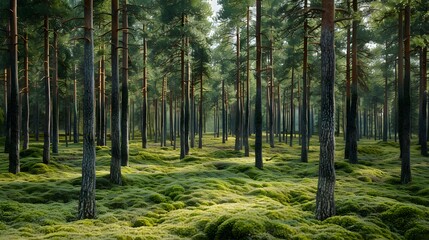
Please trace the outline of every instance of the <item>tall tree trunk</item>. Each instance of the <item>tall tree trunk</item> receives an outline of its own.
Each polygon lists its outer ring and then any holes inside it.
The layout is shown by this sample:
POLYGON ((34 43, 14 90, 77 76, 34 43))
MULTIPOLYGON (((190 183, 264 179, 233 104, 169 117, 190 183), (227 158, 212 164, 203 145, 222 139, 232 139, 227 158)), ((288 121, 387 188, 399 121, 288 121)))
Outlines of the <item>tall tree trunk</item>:
POLYGON ((294 108, 294 67, 292 67, 291 85, 290 102, 290 141, 289 143, 291 148, 293 144, 293 135, 295 130, 294 113, 295 109, 294 108))
MULTIPOLYGON (((350 64, 351 40, 351 35, 350 26, 348 26, 347 31, 346 64, 346 110, 345 114, 346 118, 345 137, 346 142, 345 143, 345 159, 349 159, 350 151, 350 129, 352 125, 351 122, 351 115, 350 111, 351 103, 351 92, 350 88, 351 84, 351 78, 350 74, 351 70, 350 64)), ((349 1, 347 1, 348 8, 350 9, 349 5, 349 1)))
POLYGON ((422 156, 426 156, 428 155, 427 144, 427 128, 426 124, 427 112, 427 93, 426 89, 427 85, 427 81, 426 77, 427 73, 426 67, 427 55, 427 47, 425 47, 420 49, 420 100, 419 123, 419 140, 421 147, 421 154, 422 156))
POLYGON ((321 73, 322 77, 321 82, 321 108, 320 141, 320 156, 318 184, 318 189, 316 197, 316 219, 323 220, 336 214, 334 198, 335 180, 335 170, 334 166, 335 152, 334 123, 334 94, 335 72, 334 29, 335 31, 334 18, 334 0, 322 0, 322 24, 320 44, 321 48, 321 63, 322 69, 321 73))
MULTIPOLYGON (((10 109, 11 85, 11 66, 10 66, 11 60, 9 55, 9 60, 10 62, 7 66, 5 82, 5 92, 6 98, 5 96, 6 109, 5 114, 6 112, 6 125, 5 129, 6 134, 5 145, 4 153, 9 153, 11 128, 10 127, 11 117, 10 113, 10 109)), ((11 29, 11 25, 12 23, 10 18, 9 21, 7 28, 7 33, 6 35, 8 38, 7 42, 9 50, 9 54, 10 56, 12 53, 12 47, 13 43, 12 42, 11 29)))
POLYGON ((24 67, 24 80, 25 84, 23 94, 24 92, 24 96, 23 105, 24 105, 23 112, 24 117, 23 132, 23 148, 24 150, 28 149, 29 145, 29 140, 30 116, 29 87, 30 89, 29 82, 29 60, 28 55, 29 57, 28 40, 28 34, 26 31, 25 35, 24 40, 25 47, 24 45, 25 50, 24 67))
POLYGON ((243 142, 245 151, 244 156, 248 157, 250 153, 249 145, 250 125, 249 127, 250 117, 250 86, 249 88, 250 80, 250 8, 248 5, 247 9, 246 20, 246 52, 247 50, 246 57, 246 98, 244 124, 243 142))
MULTIPOLYGON (((4 104, 4 112, 5 116, 7 116, 8 108, 8 75, 8 71, 6 67, 4 70, 4 100, 3 98, 4 104)), ((6 138, 8 135, 9 127, 7 125, 7 120, 4 127, 6 128, 4 130, 6 138)), ((5 153, 7 153, 6 149, 6 145, 5 148, 5 153)))
POLYGON ((128 85, 128 21, 127 0, 123 0, 122 5, 122 23, 123 27, 122 32, 123 32, 122 37, 123 50, 122 63, 122 69, 123 67, 122 74, 123 74, 122 79, 122 86, 121 119, 120 123, 121 123, 121 166, 128 166, 129 162, 129 118, 128 120, 129 114, 129 108, 128 85))
POLYGON ((100 109, 99 113, 100 125, 100 132, 98 138, 98 143, 97 145, 101 146, 105 146, 106 144, 106 116, 105 118, 106 113, 105 104, 106 106, 105 99, 105 63, 104 48, 104 44, 102 47, 102 54, 103 54, 101 58, 101 69, 100 74, 101 72, 100 81, 100 88, 99 95, 100 109))
POLYGON ((401 169, 401 183, 404 184, 411 182, 410 152, 410 145, 411 123, 411 115, 410 82, 411 74, 410 51, 410 20, 411 16, 410 9, 410 0, 405 7, 404 32, 404 63, 405 69, 404 69, 403 90, 403 95, 399 97, 400 112, 399 121, 401 125, 402 133, 400 137, 402 140, 402 152, 401 156, 402 160, 401 169))
POLYGON ((224 80, 222 80, 222 143, 225 143, 227 138, 227 119, 226 106, 226 102, 225 85, 224 80))
POLYGON ((51 132, 50 134, 51 125, 50 127, 51 121, 51 100, 50 85, 49 62, 49 19, 47 15, 44 18, 44 67, 45 89, 45 114, 44 135, 43 158, 43 163, 49 164, 50 160, 50 138, 51 132))
MULTIPOLYGON (((144 37, 143 42, 143 73, 142 92, 143 96, 142 111, 142 146, 143 148, 147 148, 147 90, 148 86, 147 81, 147 42, 146 37, 144 37)), ((143 28, 145 32, 145 24, 143 28)))
MULTIPOLYGON (((308 55, 308 46, 307 29, 308 27, 307 22, 307 18, 305 18, 304 25, 304 44, 303 42, 304 47, 303 64, 303 100, 302 104, 301 127, 302 142, 301 147, 301 161, 304 162, 308 162, 308 148, 307 143, 308 145, 308 138, 307 140, 308 134, 308 102, 307 104, 308 96, 308 81, 307 77, 308 55)), ((307 8, 307 0, 304 0, 304 8, 307 8)))
POLYGON ((165 113, 165 106, 166 88, 166 78, 164 75, 162 82, 161 102, 161 130, 160 145, 161 147, 165 146, 165 139, 166 125, 165 118, 166 120, 165 113))
POLYGON ((202 149, 202 144, 203 126, 203 63, 201 60, 201 64, 200 81, 200 89, 199 114, 199 128, 198 126, 199 135, 198 148, 202 149))
POLYGON ((273 41, 274 40, 270 39, 269 58, 269 67, 270 71, 269 82, 269 90, 268 88, 269 96, 268 108, 269 116, 269 139, 270 147, 272 148, 276 147, 274 145, 274 106, 275 102, 274 91, 274 79, 273 58, 273 41))
POLYGON ((398 116, 397 114, 398 120, 398 135, 400 146, 400 158, 402 158, 403 150, 403 117, 402 110, 403 112, 404 90, 404 49, 403 16, 403 11, 402 6, 399 10, 398 18, 398 64, 397 68, 398 90, 398 116))
POLYGON ((54 34, 54 69, 53 80, 52 87, 53 85, 52 102, 52 153, 54 154, 58 154, 59 134, 59 116, 58 95, 58 50, 59 52, 58 45, 58 33, 55 29, 54 34))
POLYGON ((84 5, 85 26, 84 55, 84 82, 83 111, 84 126, 83 133, 83 149, 82 172, 82 185, 79 199, 78 216, 79 219, 90 218, 95 218, 96 214, 95 193, 96 181, 95 162, 96 158, 95 143, 95 134, 94 130, 95 120, 94 106, 95 102, 94 85, 94 52, 93 29, 93 0, 85 0, 84 5))
POLYGON ((77 75, 76 77, 77 68, 75 64, 74 67, 74 84, 73 103, 73 120, 74 118, 73 127, 73 133, 74 143, 78 143, 79 142, 78 123, 78 113, 77 94, 77 75))
POLYGON ((118 0, 112 0, 112 5, 111 9, 112 13, 112 27, 111 50, 112 77, 111 96, 111 155, 110 176, 110 180, 112 183, 122 185, 121 172, 121 149, 120 134, 120 130, 119 91, 119 71, 118 67, 119 63, 118 52, 119 43, 118 34, 119 19, 118 15, 118 0))
POLYGON ((264 168, 263 167, 262 154, 262 95, 261 72, 261 0, 256 0, 256 85, 255 120, 255 166, 260 169, 264 168))
POLYGON ((180 159, 182 159, 186 156, 185 141, 187 141, 185 138, 185 92, 186 94, 185 86, 186 88, 185 81, 185 51, 186 43, 184 30, 185 26, 185 15, 183 12, 181 21, 182 27, 182 39, 181 58, 180 62, 181 66, 181 96, 180 117, 180 159))
MULTIPOLYGON (((190 54, 189 43, 189 37, 186 37, 186 55, 187 53, 186 62, 186 70, 187 68, 186 74, 187 72, 186 78, 185 85, 185 116, 185 138, 185 155, 189 155, 189 142, 190 122, 190 94, 191 74, 190 54)), ((185 19, 187 25, 187 15, 185 19)))
MULTIPOLYGON (((357 109, 358 95, 357 91, 358 73, 358 69, 357 40, 358 24, 358 20, 354 19, 352 23, 352 76, 351 95, 350 118, 349 136, 350 142, 349 159, 350 163, 356 164, 358 162, 357 149, 357 109)), ((353 12, 357 13, 358 10, 357 5, 357 0, 353 0, 353 12)))
POLYGON ((237 25, 236 30, 236 101, 235 128, 235 150, 237 151, 242 149, 241 142, 240 137, 241 139, 241 115, 242 117, 241 110, 241 102, 240 71, 240 29, 237 25))
POLYGON ((19 148, 20 144, 19 125, 19 95, 18 72, 18 40, 17 7, 17 0, 10 0, 10 20, 11 30, 10 37, 11 35, 10 56, 11 75, 10 80, 11 90, 9 110, 10 118, 10 134, 9 157, 9 172, 15 174, 20 173, 20 163, 19 148))
POLYGON ((384 96, 383 115, 383 141, 386 142, 387 142, 388 132, 388 91, 388 60, 387 47, 388 49, 387 40, 385 46, 386 47, 385 64, 386 64, 385 69, 385 85, 384 96))
POLYGON ((190 86, 190 147, 193 148, 194 148, 195 144, 195 107, 194 88, 194 78, 192 78, 190 86))

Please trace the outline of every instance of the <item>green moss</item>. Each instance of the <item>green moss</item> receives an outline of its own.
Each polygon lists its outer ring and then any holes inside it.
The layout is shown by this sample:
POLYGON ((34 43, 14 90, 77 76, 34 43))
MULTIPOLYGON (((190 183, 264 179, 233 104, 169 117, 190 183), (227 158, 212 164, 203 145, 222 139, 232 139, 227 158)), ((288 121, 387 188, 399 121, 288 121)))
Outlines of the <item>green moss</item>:
POLYGON ((173 203, 174 208, 177 209, 181 209, 186 207, 186 204, 184 202, 180 201, 177 201, 173 203))
POLYGON ((382 155, 383 153, 383 149, 377 146, 369 145, 358 145, 358 152, 359 154, 376 155, 382 155))
POLYGON ((389 226, 393 229, 395 229, 399 232, 403 234, 408 230, 412 228, 416 221, 424 217, 424 212, 416 207, 408 205, 398 204, 391 207, 391 208, 381 214, 381 219, 389 226))
POLYGON ((192 236, 191 240, 209 240, 205 234, 203 233, 197 233, 196 235, 192 236))
POLYGON ((266 228, 268 232, 269 233, 273 236, 282 239, 290 239, 296 234, 296 230, 288 225, 280 223, 281 222, 271 221, 267 221, 266 224, 266 228))
POLYGON ((189 238, 197 234, 198 232, 196 228, 192 226, 182 226, 178 225, 180 226, 176 226, 170 229, 170 232, 181 237, 185 238, 189 238))
POLYGON ((154 222, 151 218, 145 217, 141 217, 139 218, 138 218, 132 222, 132 227, 138 227, 147 226, 149 227, 154 226, 154 222))
POLYGON ((357 179, 363 182, 372 182, 372 179, 370 177, 364 176, 359 176, 357 179))
POLYGON ((163 195, 156 193, 149 195, 148 199, 152 202, 155 203, 163 203, 167 201, 166 197, 163 195))
POLYGON ((336 161, 334 164, 335 166, 335 170, 339 170, 343 171, 347 173, 351 173, 353 172, 353 168, 350 163, 340 161, 336 161))
POLYGON ((218 227, 215 237, 215 239, 221 239, 219 240, 228 239, 246 239, 254 237, 265 232, 265 226, 260 222, 264 222, 262 220, 256 217, 246 217, 248 218, 240 217, 232 217, 225 221, 220 225, 218 227))
POLYGON ((228 215, 224 215, 207 224, 205 228, 204 227, 204 232, 208 238, 209 239, 214 239, 216 235, 219 225, 223 223, 225 221, 231 217, 228 215))
POLYGON ((98 218, 101 222, 108 224, 117 223, 118 221, 118 220, 115 216, 111 214, 106 214, 108 215, 103 215, 98 218))
POLYGON ((410 240, 428 240, 429 238, 429 226, 427 225, 417 224, 416 226, 406 231, 405 235, 405 239, 410 240))
POLYGON ((185 191, 185 188, 183 186, 176 184, 170 186, 162 192, 165 195, 169 197, 173 200, 175 200, 179 198, 185 191))
POLYGON ((20 158, 25 158, 29 157, 38 158, 42 158, 43 154, 43 149, 32 147, 29 148, 25 150, 21 150, 20 153, 20 158))
POLYGON ((199 162, 204 159, 194 156, 189 155, 182 159, 183 162, 188 162, 186 163, 193 162, 199 162))
POLYGON ((215 158, 221 159, 222 158, 235 158, 242 157, 243 155, 243 153, 239 151, 231 150, 217 150, 219 151, 215 151, 209 154, 210 157, 215 158))

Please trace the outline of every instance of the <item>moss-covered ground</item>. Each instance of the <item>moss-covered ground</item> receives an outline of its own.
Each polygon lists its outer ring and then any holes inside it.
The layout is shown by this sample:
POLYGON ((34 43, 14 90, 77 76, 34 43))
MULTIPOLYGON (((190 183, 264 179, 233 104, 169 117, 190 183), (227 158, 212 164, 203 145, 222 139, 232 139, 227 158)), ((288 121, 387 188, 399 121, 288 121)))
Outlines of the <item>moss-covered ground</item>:
POLYGON ((179 161, 179 149, 175 150, 171 147, 160 148, 158 144, 151 144, 147 150, 143 150, 139 141, 130 141, 130 166, 122 168, 124 186, 111 185, 108 179, 110 159, 110 147, 97 147, 97 218, 90 220, 76 220, 80 185, 82 146, 78 144, 70 144, 68 148, 61 142, 59 155, 52 155, 52 163, 48 166, 41 163, 42 143, 31 143, 30 149, 21 153, 21 173, 15 175, 7 173, 8 162, 6 154, 0 153, 0 239, 223 239, 429 239, 429 159, 421 157, 415 142, 412 148, 412 183, 403 186, 399 182, 400 172, 399 149, 398 144, 361 140, 359 144, 359 164, 353 166, 343 159, 343 139, 337 139, 336 158, 336 201, 337 215, 324 221, 314 219, 315 200, 318 170, 318 149, 316 136, 311 141, 308 163, 300 163, 300 146, 290 147, 283 143, 277 143, 275 148, 264 145, 264 171, 254 168, 254 155, 245 158, 241 152, 232 151, 234 142, 232 137, 226 145, 206 134, 203 149, 191 149, 191 155, 179 161))

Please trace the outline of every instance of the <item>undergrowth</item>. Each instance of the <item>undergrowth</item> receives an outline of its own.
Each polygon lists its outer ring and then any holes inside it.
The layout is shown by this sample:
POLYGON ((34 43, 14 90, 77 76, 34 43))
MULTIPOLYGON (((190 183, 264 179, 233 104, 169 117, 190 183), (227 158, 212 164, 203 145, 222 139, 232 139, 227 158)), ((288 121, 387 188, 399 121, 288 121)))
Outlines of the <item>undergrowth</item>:
POLYGON ((420 157, 416 149, 412 148, 412 164, 413 182, 407 185, 399 184, 400 168, 398 143, 387 143, 364 140, 359 141, 359 164, 351 164, 342 158, 344 149, 342 139, 338 139, 335 167, 337 176, 336 189, 336 201, 337 215, 322 221, 316 220, 314 216, 318 171, 318 152, 317 139, 312 137, 308 163, 300 162, 300 146, 278 143, 274 149, 264 145, 264 171, 254 167, 254 155, 247 157, 240 151, 233 151, 233 138, 224 144, 210 135, 205 135, 203 149, 191 149, 190 155, 183 160, 179 159, 179 149, 173 150, 172 146, 160 148, 153 143, 148 149, 142 149, 138 140, 130 142, 130 166, 122 168, 124 186, 112 185, 109 180, 110 150, 109 146, 97 147, 97 176, 96 183, 97 219, 81 220, 76 219, 81 179, 81 167, 82 145, 60 143, 60 153, 52 156, 50 165, 41 164, 42 144, 32 142, 29 149, 21 152, 21 173, 15 175, 7 173, 7 154, 0 153, 0 239, 199 239, 203 240, 218 239, 420 239, 429 239, 429 180, 427 176, 429 165, 428 159, 420 157))

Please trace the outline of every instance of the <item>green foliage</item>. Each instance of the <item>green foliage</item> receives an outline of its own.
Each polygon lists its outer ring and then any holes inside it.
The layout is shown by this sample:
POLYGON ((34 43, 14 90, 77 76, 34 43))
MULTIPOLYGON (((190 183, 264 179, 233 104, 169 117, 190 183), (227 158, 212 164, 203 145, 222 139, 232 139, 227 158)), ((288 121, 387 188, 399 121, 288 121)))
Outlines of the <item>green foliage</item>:
POLYGON ((424 212, 415 206, 398 204, 391 207, 391 208, 381 214, 381 219, 390 227, 403 234, 408 230, 414 227, 415 223, 420 220, 425 216, 424 212))

